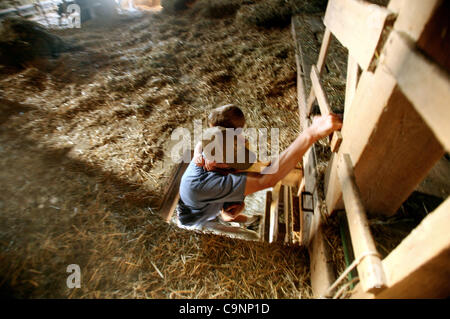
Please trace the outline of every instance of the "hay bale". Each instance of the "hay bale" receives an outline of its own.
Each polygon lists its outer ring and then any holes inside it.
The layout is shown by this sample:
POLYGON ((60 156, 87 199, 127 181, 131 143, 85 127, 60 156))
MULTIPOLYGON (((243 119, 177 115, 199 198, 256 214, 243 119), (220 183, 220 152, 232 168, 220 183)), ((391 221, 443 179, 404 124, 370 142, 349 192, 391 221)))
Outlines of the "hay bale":
POLYGON ((289 25, 291 17, 291 6, 289 1, 285 0, 269 0, 267 1, 263 1, 244 9, 241 14, 241 19, 248 24, 253 25, 260 27, 267 28, 275 28, 277 27, 282 28, 289 25))
POLYGON ((238 0, 224 0, 219 2, 212 0, 200 0, 195 3, 192 9, 195 13, 198 12, 204 17, 209 18, 214 18, 218 19, 233 16, 237 11, 240 7, 242 1, 238 0))
POLYGON ((184 10, 188 8, 188 4, 192 3, 192 0, 161 0, 161 5, 163 8, 164 12, 166 12, 172 14, 176 12, 184 10))
POLYGON ((328 0, 290 0, 291 9, 292 11, 292 15, 294 15, 302 13, 312 14, 316 13, 325 12, 327 6, 328 0))
POLYGON ((50 57, 57 57, 59 53, 68 51, 77 48, 72 45, 67 43, 57 36, 48 32, 46 28, 37 23, 20 18, 7 18, 2 23, 0 30, 0 64, 8 66, 20 67, 29 62, 31 62, 37 58, 50 57))
POLYGON ((273 28, 283 28, 290 24, 291 16, 300 13, 317 13, 325 11, 328 0, 265 0, 254 4, 248 1, 244 1, 243 4, 249 4, 249 6, 243 6, 243 7, 239 14, 241 20, 248 24, 268 29, 273 28))

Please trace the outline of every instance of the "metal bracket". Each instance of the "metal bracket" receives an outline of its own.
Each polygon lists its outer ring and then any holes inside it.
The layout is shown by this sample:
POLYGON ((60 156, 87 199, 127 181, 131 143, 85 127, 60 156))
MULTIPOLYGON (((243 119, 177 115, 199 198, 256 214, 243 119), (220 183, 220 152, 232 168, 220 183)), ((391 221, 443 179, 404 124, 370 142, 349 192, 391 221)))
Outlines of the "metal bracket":
POLYGON ((301 205, 302 211, 307 212, 314 212, 314 200, 313 195, 311 192, 303 191, 305 192, 301 192, 301 205), (310 200, 308 202, 312 203, 311 204, 311 208, 309 208, 305 207, 305 203, 307 202, 307 196, 310 196, 310 200))

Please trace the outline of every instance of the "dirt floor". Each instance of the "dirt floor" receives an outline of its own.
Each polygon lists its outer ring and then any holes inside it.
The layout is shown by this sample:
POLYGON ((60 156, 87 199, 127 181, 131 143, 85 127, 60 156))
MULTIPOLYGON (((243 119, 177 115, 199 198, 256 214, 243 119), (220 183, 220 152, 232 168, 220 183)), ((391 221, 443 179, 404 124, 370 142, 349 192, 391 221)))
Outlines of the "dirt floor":
POLYGON ((282 149, 299 133, 296 96, 294 51, 289 28, 265 30, 244 26, 237 18, 205 19, 189 13, 172 16, 159 13, 135 17, 121 17, 112 21, 89 21, 80 29, 56 31, 65 39, 83 46, 84 50, 64 53, 55 59, 36 61, 23 71, 3 68, 0 72, 0 288, 2 296, 31 298, 311 298, 308 257, 305 250, 190 232, 162 222, 156 214, 173 164, 168 160, 171 131, 180 126, 192 129, 194 119, 205 119, 210 108, 226 103, 238 103, 245 111, 248 127, 280 127, 282 149), (68 264, 80 264, 82 276, 81 289, 67 289, 68 264))

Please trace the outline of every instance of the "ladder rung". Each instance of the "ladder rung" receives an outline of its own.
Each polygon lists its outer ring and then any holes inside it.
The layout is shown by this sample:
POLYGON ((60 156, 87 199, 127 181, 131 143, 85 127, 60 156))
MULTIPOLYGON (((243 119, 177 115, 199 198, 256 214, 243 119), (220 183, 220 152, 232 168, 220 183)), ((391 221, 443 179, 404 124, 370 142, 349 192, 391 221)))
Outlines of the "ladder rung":
MULTIPOLYGON (((323 38, 321 46, 318 60, 317 64, 318 74, 320 75, 323 69, 328 51, 329 46, 331 42, 332 36, 331 32, 327 27, 326 29, 323 38)), ((316 97, 315 93, 312 89, 311 91, 307 101, 306 108, 306 114, 308 117, 310 113, 316 97)))

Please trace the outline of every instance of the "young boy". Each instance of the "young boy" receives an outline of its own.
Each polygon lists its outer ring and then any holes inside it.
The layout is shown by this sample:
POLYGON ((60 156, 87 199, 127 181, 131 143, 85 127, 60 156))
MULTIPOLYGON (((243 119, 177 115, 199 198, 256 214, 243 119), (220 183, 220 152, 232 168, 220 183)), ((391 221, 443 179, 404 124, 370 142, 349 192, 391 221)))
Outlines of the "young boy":
MULTIPOLYGON (((201 227, 209 221, 214 219, 222 212, 228 213, 227 208, 232 207, 232 217, 236 220, 243 208, 243 204, 238 207, 224 203, 236 202, 240 203, 244 201, 245 196, 273 186, 282 179, 294 168, 311 145, 320 139, 329 135, 342 127, 342 120, 337 114, 329 114, 314 118, 312 124, 301 133, 297 137, 272 163, 272 167, 278 167, 274 172, 271 168, 265 169, 259 173, 236 173, 237 170, 243 170, 243 163, 232 162, 220 163, 215 163, 212 158, 205 157, 198 166, 194 160, 190 163, 181 180, 180 187, 180 201, 178 209, 179 221, 181 225, 196 228, 201 227)), ((226 142, 222 153, 226 154, 226 142)), ((221 133, 225 130, 217 128, 221 133)), ((247 167, 251 166, 251 160, 247 167)))
MULTIPOLYGON (((244 114, 240 108, 233 104, 228 104, 216 108, 212 110, 208 117, 208 124, 210 128, 215 127, 226 128, 241 129, 245 126, 246 122, 244 114)), ((249 217, 243 214, 241 214, 245 207, 244 201, 238 201, 236 202, 224 202, 221 210, 220 211, 220 215, 223 220, 227 222, 236 222, 248 224, 251 224, 257 220, 257 216, 249 217)), ((207 171, 214 171, 223 175, 225 175, 237 171, 233 169, 222 169, 214 162, 205 162, 205 159, 202 154, 203 147, 201 141, 195 146, 193 161, 196 166, 204 168, 207 171)), ((248 142, 244 138, 244 143, 248 149, 248 142)))

